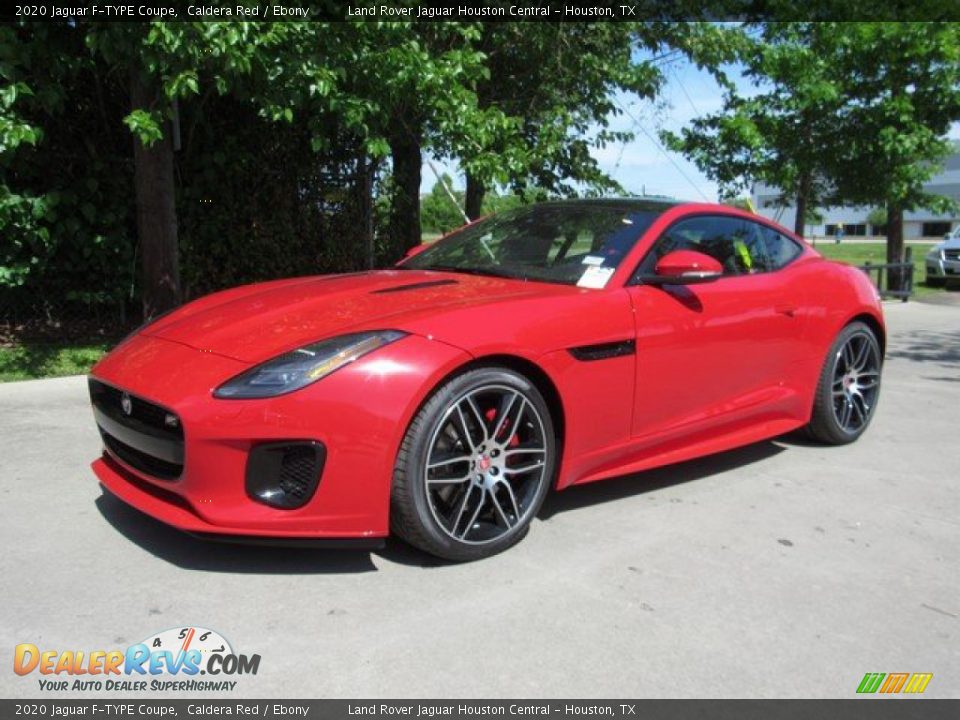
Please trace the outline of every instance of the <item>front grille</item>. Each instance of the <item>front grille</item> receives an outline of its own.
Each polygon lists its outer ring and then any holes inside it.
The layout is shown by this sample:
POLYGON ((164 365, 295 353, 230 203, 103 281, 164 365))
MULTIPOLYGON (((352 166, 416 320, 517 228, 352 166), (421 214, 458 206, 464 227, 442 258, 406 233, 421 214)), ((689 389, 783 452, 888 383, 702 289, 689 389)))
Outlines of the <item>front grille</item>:
POLYGON ((137 396, 132 395, 90 377, 89 382, 90 396, 98 426, 107 451, 118 460, 143 473, 164 480, 176 480, 182 473, 183 466, 184 436, 179 417, 170 410, 137 396))
POLYGON ((960 249, 949 249, 943 251, 945 259, 950 260, 960 260, 960 249))
POLYGON ((168 462, 152 456, 125 444, 113 436, 101 429, 101 436, 107 449, 122 462, 143 472, 161 479, 170 480, 178 478, 182 472, 182 465, 168 462))
POLYGON ((90 387, 91 399, 94 405, 118 418, 137 421, 156 429, 170 434, 174 438, 183 439, 182 428, 179 427, 179 418, 173 413, 160 406, 133 395, 129 395, 131 406, 131 412, 128 416, 123 409, 122 402, 124 391, 90 378, 89 383, 90 387), (168 416, 177 420, 176 425, 166 422, 168 416))

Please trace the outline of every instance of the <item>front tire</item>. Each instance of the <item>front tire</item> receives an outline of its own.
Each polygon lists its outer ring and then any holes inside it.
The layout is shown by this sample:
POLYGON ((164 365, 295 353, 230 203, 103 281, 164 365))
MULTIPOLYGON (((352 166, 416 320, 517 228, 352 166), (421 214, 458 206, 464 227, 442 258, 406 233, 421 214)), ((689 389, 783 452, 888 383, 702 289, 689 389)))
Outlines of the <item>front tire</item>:
POLYGON ((811 437, 826 444, 839 445, 853 442, 863 434, 873 417, 879 397, 882 366, 881 352, 877 338, 872 329, 864 323, 857 321, 845 326, 833 342, 822 369, 817 388, 812 416, 807 431, 811 437))
POLYGON ((391 496, 391 525, 394 532, 415 547, 452 562, 476 560, 499 553, 522 540, 545 497, 555 474, 557 442, 549 409, 540 392, 525 376, 504 367, 485 367, 465 372, 447 381, 430 398, 410 424, 396 459, 391 496))

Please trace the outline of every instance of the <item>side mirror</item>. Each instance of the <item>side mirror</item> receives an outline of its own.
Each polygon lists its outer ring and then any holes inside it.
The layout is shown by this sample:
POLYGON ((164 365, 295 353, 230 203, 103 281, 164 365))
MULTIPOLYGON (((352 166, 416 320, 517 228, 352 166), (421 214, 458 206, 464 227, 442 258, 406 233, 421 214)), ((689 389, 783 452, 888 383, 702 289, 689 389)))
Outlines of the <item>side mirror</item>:
POLYGON ((432 245, 429 243, 422 243, 411 248, 404 254, 403 260, 406 260, 415 256, 422 252, 432 245))
POLYGON ((654 275, 642 278, 646 284, 692 284, 709 282, 717 279, 723 275, 723 267, 716 259, 700 252, 689 250, 676 250, 666 254, 656 263, 654 275))

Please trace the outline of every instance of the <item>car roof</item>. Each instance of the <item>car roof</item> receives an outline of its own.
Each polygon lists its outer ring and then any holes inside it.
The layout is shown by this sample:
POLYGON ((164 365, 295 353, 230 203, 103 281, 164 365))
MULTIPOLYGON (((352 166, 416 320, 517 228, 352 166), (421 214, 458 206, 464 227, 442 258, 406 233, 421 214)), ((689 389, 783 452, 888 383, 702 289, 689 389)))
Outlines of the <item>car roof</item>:
POLYGON ((534 206, 539 205, 564 206, 604 205, 615 206, 619 208, 627 207, 640 211, 649 211, 662 212, 679 205, 689 204, 676 199, 658 196, 646 196, 644 197, 632 197, 576 198, 551 200, 540 203, 535 203, 534 206))

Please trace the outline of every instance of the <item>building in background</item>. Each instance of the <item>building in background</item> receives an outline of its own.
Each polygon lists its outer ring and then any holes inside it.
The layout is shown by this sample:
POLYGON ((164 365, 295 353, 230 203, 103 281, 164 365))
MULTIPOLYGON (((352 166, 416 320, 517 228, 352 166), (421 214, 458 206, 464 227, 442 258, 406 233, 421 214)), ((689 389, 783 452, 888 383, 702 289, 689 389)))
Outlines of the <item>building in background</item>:
MULTIPOLYGON (((885 227, 871 223, 869 217, 874 207, 836 207, 820 207, 815 210, 821 221, 807 225, 805 235, 809 237, 835 237, 838 225, 843 227, 843 238, 885 236, 885 227)), ((944 235, 960 225, 960 212, 942 215, 921 209, 904 213, 904 238, 908 240, 921 238, 942 239, 944 235)), ((780 207, 781 200, 779 188, 756 183, 753 188, 752 199, 757 212, 790 228, 794 228, 795 206, 792 202, 780 207)), ((944 170, 924 185, 927 192, 947 196, 960 203, 960 144, 956 144, 954 153, 945 160, 944 170)))

